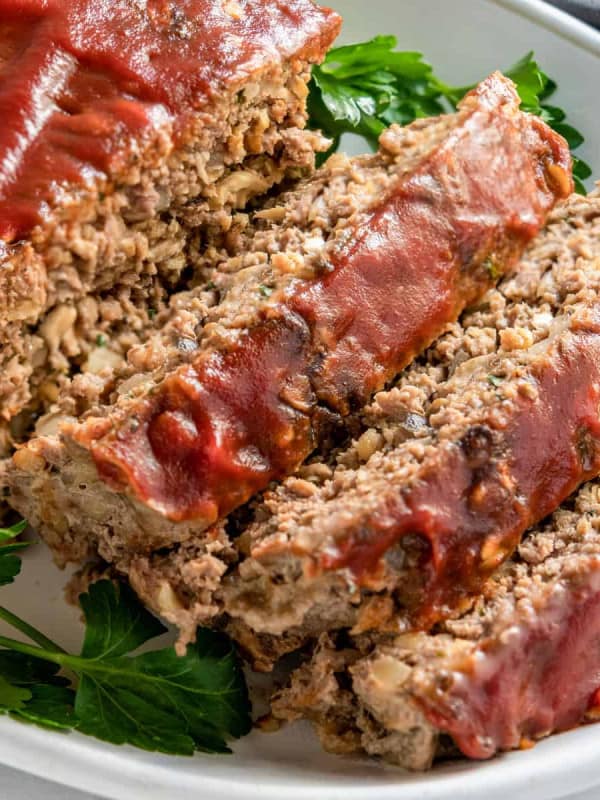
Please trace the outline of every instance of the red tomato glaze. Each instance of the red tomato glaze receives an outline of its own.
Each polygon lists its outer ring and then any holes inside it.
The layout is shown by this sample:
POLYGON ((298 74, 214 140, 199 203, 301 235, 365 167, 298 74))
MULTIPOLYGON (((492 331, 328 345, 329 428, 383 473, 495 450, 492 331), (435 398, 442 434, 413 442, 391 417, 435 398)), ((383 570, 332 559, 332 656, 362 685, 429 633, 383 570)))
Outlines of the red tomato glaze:
POLYGON ((319 59, 338 31, 339 17, 326 9, 319 9, 306 0, 77 0, 0 0, 0 238, 9 243, 25 237, 47 214, 49 206, 60 201, 60 185, 83 185, 96 175, 115 174, 142 138, 164 122, 174 122, 176 131, 182 129, 187 112, 204 108, 232 85, 243 82, 257 70, 297 55, 319 59))
POLYGON ((533 398, 519 395, 506 428, 496 431, 492 422, 469 431, 459 447, 453 443, 440 449, 439 458, 416 483, 401 493, 392 489, 369 519, 361 521, 360 530, 339 539, 337 552, 323 556, 323 569, 351 569, 360 584, 377 575, 386 552, 407 534, 418 535, 429 545, 418 572, 422 578, 422 590, 406 598, 407 612, 415 628, 428 629, 451 608, 457 608, 463 598, 478 592, 492 571, 513 552, 525 530, 551 512, 584 481, 600 473, 600 308, 594 311, 584 329, 574 329, 532 374, 537 393, 533 398), (483 558, 488 542, 497 557, 488 562, 483 558))

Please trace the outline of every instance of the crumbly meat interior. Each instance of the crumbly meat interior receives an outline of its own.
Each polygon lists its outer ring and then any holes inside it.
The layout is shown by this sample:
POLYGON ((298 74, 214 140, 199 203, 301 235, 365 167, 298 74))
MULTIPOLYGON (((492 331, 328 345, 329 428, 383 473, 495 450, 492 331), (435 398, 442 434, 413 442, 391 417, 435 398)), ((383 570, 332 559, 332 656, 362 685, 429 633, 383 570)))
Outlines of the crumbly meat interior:
MULTIPOLYGON (((245 531, 237 543, 243 559, 239 571, 226 581, 225 599, 232 613, 231 630, 257 662, 267 666, 279 655, 320 630, 355 624, 358 609, 366 622, 390 610, 390 605, 367 592, 362 600, 349 597, 344 577, 336 574, 329 580, 303 582, 301 562, 288 554, 272 560, 248 558, 255 539, 260 543, 273 535, 275 523, 285 518, 290 536, 302 528, 294 512, 313 508, 325 520, 327 504, 313 503, 315 497, 338 498, 350 519, 354 518, 347 490, 363 475, 365 492, 370 484, 365 467, 373 456, 380 457, 423 437, 429 407, 458 366, 495 353, 500 345, 508 353, 547 339, 557 308, 586 286, 593 292, 595 268, 581 267, 598 255, 598 195, 587 199, 573 198, 553 214, 545 232, 529 252, 516 275, 488 294, 481 306, 470 311, 411 368, 405 372, 392 390, 379 394, 372 405, 352 420, 349 428, 354 437, 350 444, 313 457, 293 478, 249 513, 241 526, 233 522, 235 532, 245 531), (256 521, 248 528, 247 517, 256 521)), ((154 559, 142 556, 144 580, 137 582, 140 593, 154 607, 161 607, 155 599, 164 582, 162 566, 169 558, 154 559)), ((191 610, 185 629, 194 630, 193 592, 181 577, 175 580, 171 570, 168 581, 179 599, 178 618, 185 619, 185 609, 191 610)), ((495 395, 498 388, 490 383, 489 390, 495 395)), ((177 547, 171 555, 179 562, 177 547)))
MULTIPOLYGON (((316 520, 315 537, 327 537, 329 504, 338 504, 350 523, 361 514, 373 484, 372 475, 380 475, 380 465, 402 453, 409 471, 418 467, 424 444, 428 447, 431 434, 427 421, 435 414, 444 424, 463 423, 464 405, 449 404, 445 388, 458 372, 468 375, 489 357, 517 358, 535 344, 546 346, 560 308, 567 316, 586 295, 594 296, 600 276, 596 260, 600 254, 600 193, 584 198, 575 196, 552 213, 546 229, 529 250, 518 269, 456 323, 386 391, 350 419, 344 435, 349 440, 316 453, 296 475, 213 530, 213 544, 206 560, 205 535, 156 553, 115 554, 109 534, 102 534, 100 552, 127 574, 139 594, 149 606, 180 627, 183 643, 193 637, 196 625, 220 621, 225 607, 228 630, 259 669, 269 669, 282 654, 296 649, 323 631, 352 627, 357 631, 392 623, 403 598, 396 591, 354 590, 343 571, 322 576, 311 574, 300 557, 291 555, 286 545, 316 520), (274 542, 284 544, 284 551, 271 558, 257 557, 253 549, 274 542), (231 564, 239 558, 240 564, 232 571, 231 564)), ((87 543, 80 537, 71 537, 55 523, 59 534, 52 542, 58 554, 80 558, 87 543)), ((388 560, 397 571, 393 586, 411 564, 404 556, 388 560)), ((485 370, 485 400, 497 401, 501 386, 488 380, 485 370)), ((36 478, 35 468, 23 470, 18 479, 21 485, 36 478)), ((418 585, 403 584, 402 592, 418 591, 418 585)), ((107 512, 99 503, 98 519, 107 512)), ((40 461, 42 480, 47 480, 40 461)), ((461 404, 467 397, 461 389, 461 404)))
POLYGON ((266 495, 254 512, 254 522, 244 527, 239 543, 243 558, 237 570, 225 581, 224 598, 236 632, 243 628, 246 641, 256 634, 278 639, 283 652, 289 635, 291 641, 336 627, 382 625, 394 608, 401 608, 420 592, 422 542, 409 536, 391 550, 385 560, 394 579, 358 590, 345 569, 319 571, 314 562, 319 553, 334 550, 341 532, 360 529, 388 491, 410 486, 426 461, 449 441, 455 441, 481 417, 481 411, 496 406, 501 415, 532 360, 542 357, 579 307, 595 302, 600 280, 600 198, 597 192, 585 200, 576 196, 552 214, 546 229, 531 248, 516 273, 487 294, 480 306, 467 312, 423 357, 404 373, 393 388, 378 395, 357 421, 350 444, 314 458, 296 475, 266 495))

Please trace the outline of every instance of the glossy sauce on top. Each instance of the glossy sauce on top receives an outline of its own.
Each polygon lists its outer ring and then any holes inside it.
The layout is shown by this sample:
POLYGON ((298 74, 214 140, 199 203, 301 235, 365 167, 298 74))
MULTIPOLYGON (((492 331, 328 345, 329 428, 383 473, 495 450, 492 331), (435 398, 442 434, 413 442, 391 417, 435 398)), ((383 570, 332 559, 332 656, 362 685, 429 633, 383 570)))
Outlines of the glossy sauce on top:
POLYGON ((117 171, 138 137, 162 122, 173 119, 180 124, 189 110, 203 108, 222 93, 228 85, 243 81, 257 69, 297 54, 317 59, 332 41, 340 22, 334 13, 316 7, 308 0, 93 0, 0 0, 0 239, 10 243, 26 236, 60 197, 60 184, 83 184, 95 176, 117 171))

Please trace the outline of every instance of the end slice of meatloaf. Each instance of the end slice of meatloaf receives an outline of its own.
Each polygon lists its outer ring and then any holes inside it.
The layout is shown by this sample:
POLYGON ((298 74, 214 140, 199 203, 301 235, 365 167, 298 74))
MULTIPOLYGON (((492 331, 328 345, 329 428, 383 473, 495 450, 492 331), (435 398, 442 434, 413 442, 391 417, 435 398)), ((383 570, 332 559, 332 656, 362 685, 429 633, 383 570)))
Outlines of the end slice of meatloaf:
MULTIPOLYGON (((305 130, 307 86, 311 63, 321 60, 340 28, 340 17, 305 0, 270 0, 230 2, 209 0, 139 3, 128 0, 106 3, 83 0, 32 1, 25 4, 1 0, 0 15, 0 369, 12 368, 15 377, 1 386, 2 417, 9 420, 36 395, 47 362, 49 374, 58 372, 51 356, 44 359, 44 322, 54 311, 66 308, 72 318, 84 296, 139 286, 156 274, 165 286, 177 285, 181 272, 194 256, 187 246, 192 231, 204 223, 228 227, 231 211, 285 178, 313 165, 315 148, 323 149, 322 136, 305 130), (37 356, 36 380, 30 380, 30 351, 37 356)), ((77 358, 77 341, 61 351, 69 362, 77 358)))
POLYGON ((266 653, 284 652, 302 640, 336 628, 351 627, 356 631, 428 629, 437 620, 457 615, 481 589, 483 583, 512 553, 526 529, 556 508, 579 484, 600 472, 600 194, 586 199, 575 197, 554 213, 547 228, 529 251, 518 272, 493 290, 421 359, 404 373, 394 388, 377 396, 365 413, 363 433, 334 459, 317 460, 266 496, 238 542, 246 557, 223 586, 225 609, 233 620, 231 631, 263 665, 261 636, 266 635, 266 653))
POLYGON ((502 751, 528 747, 539 739, 598 718, 600 693, 600 484, 596 479, 585 486, 542 526, 531 531, 515 555, 486 586, 473 609, 459 619, 442 624, 436 633, 407 634, 394 638, 354 642, 324 635, 311 661, 294 673, 288 687, 274 697, 273 712, 280 719, 312 718, 325 748, 337 752, 365 752, 410 769, 427 769, 448 746, 448 737, 465 756, 481 760, 502 751))
POLYGON ((219 266, 221 299, 199 322, 197 334, 167 364, 79 424, 64 424, 58 438, 35 438, 16 459, 9 478, 13 504, 48 538, 68 532, 68 539, 96 540, 103 556, 147 553, 194 536, 278 478, 292 472, 312 451, 331 418, 346 416, 354 404, 361 405, 485 291, 503 271, 512 267, 558 198, 571 188, 567 145, 540 120, 519 111, 519 100, 510 81, 495 73, 464 100, 459 113, 386 133, 381 155, 349 162, 339 160, 276 207, 259 212, 257 226, 247 235, 248 251, 219 266), (337 210, 332 201, 351 186, 337 210), (22 468, 27 462, 40 467, 32 474, 22 468))

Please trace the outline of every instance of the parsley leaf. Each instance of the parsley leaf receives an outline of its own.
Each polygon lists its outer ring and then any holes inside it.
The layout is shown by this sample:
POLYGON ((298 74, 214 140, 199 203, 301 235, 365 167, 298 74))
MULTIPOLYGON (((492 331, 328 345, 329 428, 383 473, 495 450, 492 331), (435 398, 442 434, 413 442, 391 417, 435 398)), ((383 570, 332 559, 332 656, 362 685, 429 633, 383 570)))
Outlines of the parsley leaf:
MULTIPOLYGON (((472 86, 454 87, 447 85, 437 77, 421 53, 396 50, 398 40, 393 36, 379 36, 369 41, 332 49, 322 64, 313 68, 308 103, 311 127, 321 129, 333 142, 332 148, 321 160, 338 148, 342 133, 353 133, 364 137, 374 149, 381 132, 392 123, 407 124, 421 117, 433 116, 453 110, 472 86)), ((563 110, 546 102, 556 92, 557 84, 540 69, 531 52, 504 73, 515 82, 524 110, 538 115, 565 138, 573 151, 585 141, 581 133, 565 122, 566 115, 563 110)), ((574 157, 574 174, 577 191, 586 194, 582 181, 591 176, 591 169, 586 163, 574 157)))
POLYGON ((52 728, 73 728, 76 724, 73 713, 74 693, 69 687, 69 680, 57 674, 60 666, 41 661, 22 654, 5 650, 0 652, 0 711, 10 712, 14 717, 52 728), (20 698, 20 702, 14 702, 14 698, 20 698), (11 703, 11 690, 13 699, 11 703))
POLYGON ((6 585, 13 582, 14 578, 19 574, 21 566, 20 559, 14 554, 28 547, 27 542, 13 542, 13 540, 23 532, 27 525, 27 521, 22 521, 10 528, 0 528, 0 586, 6 585))
POLYGON ((184 657, 178 657, 173 648, 147 653, 135 658, 104 659, 98 664, 81 665, 81 679, 76 702, 76 712, 81 721, 79 727, 84 732, 117 744, 130 743, 144 749, 190 756, 197 749, 215 752, 229 752, 224 739, 229 735, 240 736, 248 732, 247 703, 241 690, 241 677, 237 672, 231 646, 224 641, 222 648, 214 649, 217 635, 205 632, 214 651, 203 652, 201 636, 197 644, 189 647, 184 657))
POLYGON ((130 744, 148 750, 189 756, 198 750, 210 752, 228 752, 227 739, 244 736, 250 729, 250 705, 242 671, 232 646, 226 636, 203 630, 199 631, 196 643, 181 657, 170 647, 134 655, 130 654, 165 631, 164 626, 140 605, 131 589, 101 580, 80 598, 86 624, 84 642, 79 656, 67 653, 6 610, 0 609, 1 616, 42 646, 37 647, 0 636, 0 695, 0 708, 21 719, 54 728, 76 728, 86 734, 117 744, 130 744), (57 672, 65 668, 79 679, 74 689, 57 672))
POLYGON ((102 658, 122 656, 136 649, 149 640, 163 634, 166 629, 158 619, 152 615, 140 604, 132 590, 125 584, 119 585, 118 592, 110 581, 101 581, 90 586, 87 594, 81 595, 80 602, 86 621, 86 632, 81 654, 85 658, 102 658))
POLYGON ((0 709, 11 710, 19 710, 25 706, 26 701, 31 700, 32 696, 30 691, 10 683, 6 679, 0 675, 0 709))
POLYGON ((4 679, 16 685, 28 688, 40 684, 64 687, 69 685, 68 679, 58 675, 59 669, 58 665, 40 660, 23 654, 6 650, 0 650, 0 673, 4 679))
POLYGON ((70 688, 53 684, 46 685, 38 684, 31 687, 30 691, 31 697, 20 709, 13 711, 12 716, 22 721, 29 722, 43 727, 61 730, 70 730, 78 727, 78 721, 74 713, 75 692, 70 688))
POLYGON ((433 83, 432 67, 424 61, 420 53, 395 51, 397 40, 392 36, 378 36, 370 41, 331 50, 322 65, 313 68, 308 101, 308 107, 312 127, 319 128, 334 141, 333 149, 337 149, 341 134, 351 132, 364 136, 374 147, 381 132, 394 122, 404 125, 417 118, 442 113, 446 108, 441 102, 440 93, 433 83))

